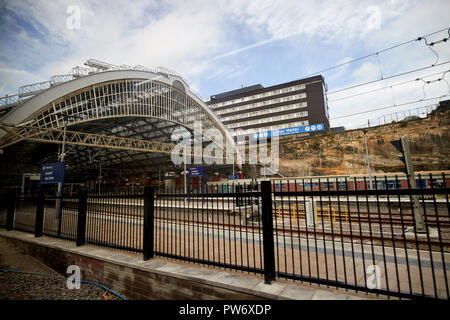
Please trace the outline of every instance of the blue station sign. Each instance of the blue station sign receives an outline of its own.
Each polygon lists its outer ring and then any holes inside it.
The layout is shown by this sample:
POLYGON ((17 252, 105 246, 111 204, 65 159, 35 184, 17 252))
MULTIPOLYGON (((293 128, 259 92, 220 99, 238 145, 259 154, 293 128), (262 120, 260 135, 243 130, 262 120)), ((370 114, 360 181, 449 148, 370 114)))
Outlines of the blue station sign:
POLYGON ((319 124, 315 124, 304 126, 295 127, 276 130, 256 133, 255 132, 254 137, 255 139, 266 138, 288 135, 293 134, 305 133, 309 133, 318 131, 322 131, 326 128, 325 127, 323 123, 319 124))
POLYGON ((66 163, 64 162, 59 162, 55 163, 49 164, 44 164, 42 167, 41 172, 40 183, 43 184, 47 184, 64 183, 65 173, 66 163))
POLYGON ((204 174, 205 168, 202 166, 198 166, 200 167, 192 167, 188 168, 188 176, 191 177, 195 177, 204 176, 204 174))

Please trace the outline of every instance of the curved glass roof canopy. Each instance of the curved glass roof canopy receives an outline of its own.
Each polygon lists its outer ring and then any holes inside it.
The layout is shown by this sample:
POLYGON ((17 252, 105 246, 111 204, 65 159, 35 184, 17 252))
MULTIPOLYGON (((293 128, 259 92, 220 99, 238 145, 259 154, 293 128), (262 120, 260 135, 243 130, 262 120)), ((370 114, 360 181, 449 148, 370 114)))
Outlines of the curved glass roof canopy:
POLYGON ((175 129, 183 128, 191 132, 196 128, 194 124, 200 122, 203 130, 214 128, 219 130, 232 148, 234 155, 237 151, 233 140, 221 122, 202 101, 191 90, 182 77, 174 73, 165 73, 142 70, 102 70, 94 73, 55 85, 19 103, 3 116, 0 122, 0 147, 5 151, 0 160, 5 170, 13 164, 22 161, 24 166, 29 166, 29 170, 37 170, 43 163, 56 162, 62 145, 64 142, 68 167, 74 173, 85 173, 91 168, 98 168, 99 162, 106 168, 126 170, 128 174, 153 171, 157 166, 166 170, 173 166, 169 154, 176 142, 170 140, 175 129))

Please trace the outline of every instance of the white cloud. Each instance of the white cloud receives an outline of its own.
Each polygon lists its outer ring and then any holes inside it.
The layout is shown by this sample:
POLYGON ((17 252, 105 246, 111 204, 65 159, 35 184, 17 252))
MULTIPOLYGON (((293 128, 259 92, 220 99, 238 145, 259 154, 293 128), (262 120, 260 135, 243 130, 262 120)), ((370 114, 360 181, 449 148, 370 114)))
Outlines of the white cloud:
MULTIPOLYGON (((291 34, 301 32, 303 36, 317 38, 325 41, 346 41, 364 36, 370 31, 367 27, 367 22, 370 17, 370 13, 366 12, 368 8, 374 5, 374 1, 350 1, 346 0, 324 1, 318 1, 308 0, 300 2, 296 0, 274 1, 263 1, 263 3, 249 0, 245 1, 241 0, 231 1, 230 5, 232 16, 238 22, 244 24, 259 34, 265 33, 273 37, 279 37, 285 34, 291 34)), ((393 6, 387 10, 381 11, 383 16, 383 20, 387 20, 393 17, 397 17, 404 12, 397 10, 391 10, 397 7, 393 6)), ((403 6, 413 1, 402 1, 403 6)), ((385 6, 380 3, 381 8, 385 6)))
POLYGON ((371 62, 367 62, 353 72, 352 75, 356 83, 365 82, 378 78, 380 75, 380 67, 376 65, 371 62))
MULTIPOLYGON (((63 45, 69 54, 62 54, 56 60, 44 61, 43 67, 39 71, 47 74, 65 72, 76 64, 80 64, 90 57, 106 61, 116 64, 139 64, 151 67, 162 65, 174 68, 178 71, 188 75, 195 75, 202 71, 205 65, 201 60, 206 55, 212 51, 216 50, 222 38, 222 31, 220 27, 220 16, 213 10, 211 5, 197 1, 165 4, 156 8, 155 2, 139 1, 129 2, 125 4, 121 1, 96 2, 92 1, 32 1, 28 2, 12 3, 9 9, 21 15, 30 17, 30 23, 53 45, 63 45), (68 5, 79 5, 81 14, 81 28, 72 30, 66 28, 66 21, 69 16, 66 12, 68 5), (159 18, 157 10, 167 11, 159 18)), ((42 42, 42 38, 39 43, 34 45, 38 48, 42 42)))
MULTIPOLYGON (((115 64, 142 65, 152 67, 163 65, 178 71, 199 90, 214 81, 229 81, 222 85, 229 87, 249 81, 246 77, 253 76, 256 68, 266 78, 256 81, 262 83, 277 76, 264 73, 265 66, 242 61, 243 51, 239 49, 257 43, 265 43, 264 49, 284 42, 291 44, 290 49, 294 55, 300 51, 308 57, 301 61, 304 71, 311 68, 311 61, 318 61, 323 69, 359 56, 376 51, 448 25, 450 2, 445 0, 365 1, 339 0, 332 1, 294 0, 221 0, 216 2, 197 0, 162 1, 158 0, 113 1, 73 0, 48 1, 44 0, 6 1, 4 7, 29 23, 34 30, 19 25, 7 14, 3 20, 14 30, 16 40, 12 45, 1 49, 0 57, 0 93, 10 92, 16 86, 48 78, 55 74, 65 74, 91 57, 115 64), (81 11, 81 29, 69 30, 66 26, 68 5, 78 5, 81 11), (374 6, 380 9, 380 29, 367 27, 372 12, 366 9, 374 6), (321 48, 338 49, 332 59, 322 59, 321 48), (212 59, 234 50, 239 50, 231 59, 212 59), (301 46, 308 40, 318 44, 314 50, 301 46), (263 42, 271 39, 278 40, 277 44, 263 42)), ((369 59, 326 72, 325 77, 330 83, 329 90, 379 78, 380 72, 385 76, 431 64, 435 61, 434 54, 422 43, 417 42, 379 55, 379 60, 369 59)), ((392 92, 397 103, 408 98, 423 96, 423 87, 413 84, 340 101, 329 105, 332 117, 393 103, 392 92)), ((374 89, 407 79, 401 78, 390 81, 377 83, 331 96, 330 100, 374 89)), ((434 46, 442 61, 450 59, 449 42, 434 46)), ((426 96, 445 91, 444 83, 426 85, 426 96)), ((292 66, 282 64, 282 52, 275 52, 281 74, 292 66)), ((357 124, 359 117, 342 120, 348 125, 357 124)), ((246 54, 258 56, 258 47, 250 49, 246 54)), ((425 71, 411 76, 426 75, 431 71, 425 71)))
POLYGON ((40 76, 25 70, 22 70, 10 68, 0 68, 0 79, 6 79, 0 83, 0 93, 3 97, 5 94, 13 95, 18 93, 19 87, 32 83, 42 82, 47 80, 49 80, 40 76))

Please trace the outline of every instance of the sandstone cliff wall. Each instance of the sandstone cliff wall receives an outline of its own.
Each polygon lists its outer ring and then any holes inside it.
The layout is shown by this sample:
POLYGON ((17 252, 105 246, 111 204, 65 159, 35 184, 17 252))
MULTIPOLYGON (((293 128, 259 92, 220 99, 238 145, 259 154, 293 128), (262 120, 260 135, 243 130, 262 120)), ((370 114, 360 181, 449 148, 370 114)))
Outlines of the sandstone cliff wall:
MULTIPOLYGON (((372 172, 396 172, 403 169, 403 164, 398 158, 400 153, 391 145, 390 140, 396 140, 402 137, 406 137, 410 140, 411 150, 415 171, 450 170, 450 111, 435 111, 426 118, 389 124, 367 129, 368 142, 372 172)), ((348 131, 341 133, 334 133, 280 143, 280 172, 285 176, 329 175, 367 173, 367 166, 363 130, 348 131)))

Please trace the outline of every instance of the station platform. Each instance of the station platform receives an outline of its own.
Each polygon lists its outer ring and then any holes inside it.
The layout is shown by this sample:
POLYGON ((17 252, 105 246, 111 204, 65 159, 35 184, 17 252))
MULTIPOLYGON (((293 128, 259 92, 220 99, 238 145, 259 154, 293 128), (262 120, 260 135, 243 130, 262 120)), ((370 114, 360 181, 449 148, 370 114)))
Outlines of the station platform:
POLYGON ((24 253, 40 261, 49 267, 64 275, 68 266, 74 264, 81 268, 82 280, 95 281, 121 294, 130 299, 137 299, 208 300, 220 299, 231 300, 251 300, 255 299, 288 300, 354 300, 383 299, 371 294, 350 292, 343 289, 334 289, 312 284, 281 280, 272 281, 270 285, 264 283, 263 276, 231 271, 156 257, 145 262, 140 254, 87 245, 77 247, 74 242, 45 236, 37 238, 32 234, 19 231, 7 231, 3 229, 0 233, 0 237, 17 247, 24 253))

